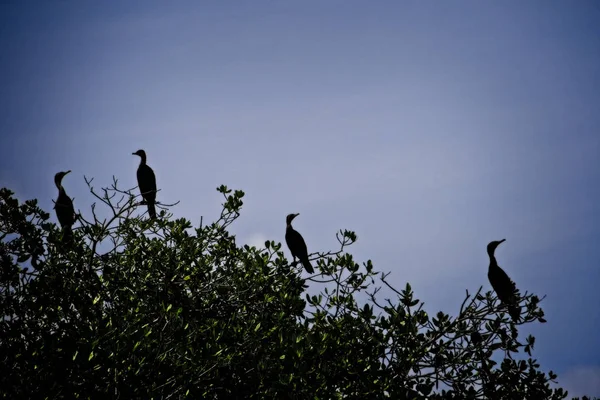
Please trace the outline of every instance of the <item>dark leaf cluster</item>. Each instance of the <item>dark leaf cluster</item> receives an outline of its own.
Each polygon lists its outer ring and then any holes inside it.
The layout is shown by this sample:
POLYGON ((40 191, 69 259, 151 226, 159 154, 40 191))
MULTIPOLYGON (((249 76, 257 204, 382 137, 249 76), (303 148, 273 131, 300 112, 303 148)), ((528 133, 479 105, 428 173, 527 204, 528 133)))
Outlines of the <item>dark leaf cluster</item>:
POLYGON ((533 399, 564 399, 567 393, 550 385, 557 375, 544 372, 531 356, 536 340, 518 336, 518 326, 545 320, 536 295, 525 293, 518 301, 526 310, 520 322, 514 324, 491 291, 468 293, 456 316, 443 313, 429 314, 408 283, 401 291, 388 283, 388 275, 376 271, 370 260, 360 265, 346 249, 358 239, 353 231, 340 231, 337 236, 340 246, 336 251, 313 253, 310 257, 321 274, 307 282, 285 257, 280 242, 267 240, 263 249, 237 243, 229 228, 240 215, 244 193, 223 187, 217 188, 224 198, 221 215, 213 223, 194 226, 186 219, 174 219, 164 208, 157 219, 145 220, 134 214, 137 204, 132 192, 119 190, 116 183, 98 193, 90 187, 109 217, 99 218, 94 204, 87 220, 81 212, 71 240, 63 241, 62 232, 33 199, 21 204, 7 188, 0 189, 0 391, 3 398, 224 399, 533 399), (321 289, 318 295, 306 294, 309 283, 321 289))

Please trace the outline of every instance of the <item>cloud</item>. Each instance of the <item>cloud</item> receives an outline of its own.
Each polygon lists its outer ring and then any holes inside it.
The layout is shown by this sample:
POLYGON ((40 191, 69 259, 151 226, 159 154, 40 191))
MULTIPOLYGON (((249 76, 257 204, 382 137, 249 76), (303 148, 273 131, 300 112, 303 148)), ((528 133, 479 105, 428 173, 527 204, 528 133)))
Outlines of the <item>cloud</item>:
POLYGON ((246 239, 241 242, 250 246, 254 246, 258 249, 262 249, 265 247, 265 243, 268 239, 266 236, 260 233, 251 233, 246 239))
POLYGON ((600 397, 600 366, 578 366, 559 376, 558 380, 559 386, 569 391, 569 398, 586 396, 593 397, 600 397))
MULTIPOLYGON (((499 14, 496 7, 473 10, 479 18, 435 8, 407 11, 402 7, 366 17, 362 9, 338 15, 333 8, 314 13, 273 12, 271 4, 268 12, 252 5, 241 25, 238 11, 217 7, 171 8, 157 5, 136 13, 103 13, 94 7, 82 10, 74 20, 59 7, 23 11, 21 24, 8 24, 0 43, 6 43, 8 64, 1 66, 0 127, 0 185, 14 189, 20 198, 40 198, 40 205, 51 212, 56 193, 52 177, 58 170, 73 169, 65 185, 77 208, 88 217, 93 199, 82 177, 95 177, 94 188, 109 185, 116 174, 121 189, 135 187, 138 159, 130 153, 143 147, 157 176, 160 203, 182 202, 171 210, 176 217, 188 217, 195 227, 218 219, 222 197, 213 189, 221 184, 246 191, 242 215, 231 228, 242 243, 264 248, 265 239, 280 241, 286 257, 291 258, 285 242, 285 214, 301 212, 297 225, 311 252, 337 249, 335 233, 340 227, 355 230, 360 240, 348 250, 360 261, 371 258, 378 270, 392 271, 392 284, 402 287, 408 280, 430 310, 458 307, 466 288, 488 290, 486 243, 493 239, 508 238, 498 254, 500 263, 520 287, 548 294, 547 313, 557 328, 540 330, 539 357, 549 360, 548 368, 566 371, 575 359, 582 364, 599 357, 599 346, 590 339, 597 330, 598 313, 582 318, 598 297, 593 287, 598 272, 595 251, 599 237, 598 112, 597 42, 587 31, 597 14, 578 7, 548 8, 541 19, 535 6, 499 14), (548 346, 571 340, 574 348, 548 346), (572 321, 582 321, 578 332, 571 332, 572 321), (420 20, 435 18, 440 24, 420 24, 420 20), (326 30, 313 30, 327 19, 326 30), (398 18, 407 20, 398 31, 398 18), (512 59, 524 61, 514 69, 512 59)), ((576 378, 590 371, 576 368, 564 380, 578 391, 576 378)))

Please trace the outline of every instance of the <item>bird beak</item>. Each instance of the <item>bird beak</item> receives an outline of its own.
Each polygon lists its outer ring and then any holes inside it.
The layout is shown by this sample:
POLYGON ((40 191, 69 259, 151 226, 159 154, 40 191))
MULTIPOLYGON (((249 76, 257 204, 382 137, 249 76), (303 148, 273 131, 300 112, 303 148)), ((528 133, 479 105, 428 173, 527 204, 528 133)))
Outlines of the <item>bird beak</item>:
POLYGON ((501 239, 503 240, 498 241, 498 244, 500 244, 505 241, 507 240, 505 239, 501 239))
POLYGON ((64 176, 65 176, 70 173, 71 173, 71 170, 69 170, 65 172, 64 176))
POLYGON ((296 213, 295 215, 294 213, 294 218, 300 215, 300 213, 296 213))
POLYGON ((137 155, 134 151, 132 154, 133 155, 137 155))

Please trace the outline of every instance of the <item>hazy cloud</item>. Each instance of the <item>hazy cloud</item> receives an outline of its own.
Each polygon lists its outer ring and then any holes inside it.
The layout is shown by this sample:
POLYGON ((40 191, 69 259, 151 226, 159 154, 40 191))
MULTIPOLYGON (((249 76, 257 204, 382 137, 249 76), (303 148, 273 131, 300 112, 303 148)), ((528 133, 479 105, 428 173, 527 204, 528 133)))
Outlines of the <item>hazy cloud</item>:
POLYGON ((292 211, 302 213, 294 222, 312 252, 338 249, 334 234, 340 229, 355 229, 360 240, 350 250, 359 262, 371 258, 379 270, 392 271, 391 282, 402 287, 408 280, 433 313, 437 307, 453 313, 467 288, 474 291, 481 285, 488 289, 486 245, 490 240, 508 239, 498 251, 499 262, 520 287, 549 295, 543 304, 549 323, 536 328, 536 353, 545 369, 562 370, 578 365, 598 365, 600 346, 592 339, 600 327, 598 310, 590 305, 600 303, 597 244, 600 239, 600 117, 596 106, 600 103, 599 9, 590 3, 544 5, 514 2, 508 7, 488 2, 472 2, 468 8, 410 3, 388 4, 385 8, 350 3, 341 10, 336 2, 256 2, 229 7, 219 4, 190 3, 175 5, 148 1, 143 8, 127 2, 104 7, 92 4, 0 5, 1 45, 5 62, 0 63, 0 184, 16 189, 20 196, 40 198, 40 205, 50 211, 56 194, 52 176, 59 170, 74 170, 64 183, 77 208, 87 213, 92 201, 82 176, 94 177, 96 188, 110 184, 116 174, 122 189, 136 186, 135 172, 140 159, 130 154, 143 147, 156 174, 160 203, 182 201, 171 211, 196 225, 218 219, 222 197, 214 189, 221 184, 246 191, 242 215, 231 228, 242 241, 261 248, 268 239, 284 243, 285 216, 292 211))
POLYGON ((595 397, 600 397, 600 367, 596 366, 579 366, 568 370, 559 376, 558 381, 560 386, 569 391, 569 398, 576 397, 581 397, 585 395, 592 398, 595 397))

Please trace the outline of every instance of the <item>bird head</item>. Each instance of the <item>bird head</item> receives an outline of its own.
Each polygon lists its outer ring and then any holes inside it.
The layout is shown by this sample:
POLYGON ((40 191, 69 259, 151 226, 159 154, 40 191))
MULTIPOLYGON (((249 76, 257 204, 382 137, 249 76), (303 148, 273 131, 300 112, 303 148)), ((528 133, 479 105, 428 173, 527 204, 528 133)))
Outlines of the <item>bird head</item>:
POLYGON ((136 155, 141 157, 142 161, 144 161, 145 163, 146 158, 146 154, 144 150, 141 149, 133 153, 132 154, 132 155, 136 155))
POLYGON ((58 186, 62 185, 61 184, 62 180, 64 177, 65 176, 71 172, 71 170, 70 170, 63 172, 59 172, 55 174, 55 179, 54 177, 55 183, 58 186))
POLYGON ((490 242, 487 246, 487 251, 489 256, 493 256, 496 249, 498 245, 499 245, 507 239, 502 239, 502 240, 490 242))
POLYGON ((292 214, 288 214, 286 218, 286 223, 287 225, 291 225, 292 220, 299 215, 301 215, 298 213, 294 214, 293 212, 292 214))

